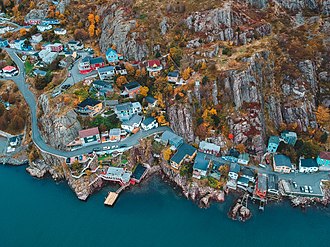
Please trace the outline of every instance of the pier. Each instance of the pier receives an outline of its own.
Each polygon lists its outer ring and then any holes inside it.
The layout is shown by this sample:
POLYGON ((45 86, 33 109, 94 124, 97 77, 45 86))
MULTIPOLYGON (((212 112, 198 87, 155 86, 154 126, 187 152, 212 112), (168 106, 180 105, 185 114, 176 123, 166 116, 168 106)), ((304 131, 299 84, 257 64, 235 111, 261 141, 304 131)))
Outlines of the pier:
POLYGON ((105 205, 109 206, 113 206, 118 197, 120 193, 121 192, 131 184, 129 183, 123 185, 115 192, 109 192, 107 197, 106 198, 104 202, 105 205))

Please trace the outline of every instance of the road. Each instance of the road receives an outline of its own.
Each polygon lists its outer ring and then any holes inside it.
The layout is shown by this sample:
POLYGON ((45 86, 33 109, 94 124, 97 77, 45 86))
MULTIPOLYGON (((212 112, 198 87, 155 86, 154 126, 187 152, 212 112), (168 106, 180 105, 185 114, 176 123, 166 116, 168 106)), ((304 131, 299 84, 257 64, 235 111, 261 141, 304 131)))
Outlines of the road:
POLYGON ((55 149, 45 142, 38 127, 37 108, 37 104, 35 96, 30 90, 28 85, 25 80, 25 76, 24 65, 20 58, 16 54, 13 50, 7 48, 6 50, 19 69, 19 73, 16 77, 9 78, 14 81, 27 103, 30 109, 31 120, 32 138, 35 145, 42 151, 46 153, 61 157, 71 157, 84 154, 91 152, 96 148, 102 148, 106 146, 112 147, 114 146, 127 145, 127 148, 138 144, 140 140, 151 135, 161 133, 167 130, 171 130, 168 126, 160 127, 146 131, 140 131, 137 133, 128 137, 124 140, 120 142, 106 143, 100 143, 88 146, 83 147, 79 149, 72 151, 66 151, 55 149))

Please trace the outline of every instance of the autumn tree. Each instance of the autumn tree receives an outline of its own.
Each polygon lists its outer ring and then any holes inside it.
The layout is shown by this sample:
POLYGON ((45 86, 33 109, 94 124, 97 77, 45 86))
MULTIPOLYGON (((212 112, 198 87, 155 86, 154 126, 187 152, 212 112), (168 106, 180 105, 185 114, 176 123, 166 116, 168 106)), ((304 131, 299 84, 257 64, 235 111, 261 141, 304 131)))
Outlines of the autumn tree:
POLYGON ((237 149, 240 153, 244 153, 246 150, 246 148, 244 144, 243 143, 239 143, 241 144, 236 145, 236 151, 237 149))
POLYGON ((88 34, 85 30, 81 29, 76 29, 74 32, 74 38, 77 40, 86 40, 88 38, 88 34))
POLYGON ((192 72, 192 69, 189 67, 185 69, 182 74, 182 77, 184 80, 188 80, 189 79, 192 72))
POLYGON ((207 67, 206 63, 207 62, 203 61, 201 67, 202 70, 205 70, 207 67))
POLYGON ((121 88, 123 84, 127 83, 127 80, 125 76, 121 76, 116 79, 116 83, 117 87, 121 88))
POLYGON ((140 88, 140 95, 143 95, 141 96, 146 97, 148 95, 149 89, 148 87, 144 86, 140 88))
POLYGON ((330 112, 329 108, 327 108, 323 106, 319 105, 321 106, 318 106, 316 113, 315 111, 316 119, 319 125, 324 126, 324 125, 328 125, 330 121, 330 112))
POLYGON ((165 149, 164 148, 163 155, 165 160, 168 161, 170 160, 172 152, 170 148, 169 147, 165 149))
POLYGON ((94 38, 95 28, 94 24, 91 24, 88 29, 89 35, 92 39, 93 36, 94 38))
POLYGON ((134 75, 135 74, 135 70, 133 66, 131 66, 133 65, 129 63, 125 63, 125 67, 127 71, 128 74, 130 75, 134 75))
POLYGON ((21 37, 25 36, 27 33, 26 29, 25 28, 21 28, 19 31, 21 37))

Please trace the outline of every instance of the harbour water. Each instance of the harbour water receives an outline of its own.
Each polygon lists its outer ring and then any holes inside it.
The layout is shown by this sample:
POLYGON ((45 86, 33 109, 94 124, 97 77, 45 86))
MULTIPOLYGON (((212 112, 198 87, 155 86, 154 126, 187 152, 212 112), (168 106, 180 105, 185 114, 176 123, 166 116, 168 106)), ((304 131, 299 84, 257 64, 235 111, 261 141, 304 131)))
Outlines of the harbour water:
POLYGON ((248 247, 252 246, 329 247, 330 221, 330 210, 322 208, 309 208, 305 211, 293 208, 287 203, 267 205, 264 212, 260 212, 254 207, 252 219, 244 223, 228 220, 227 213, 232 201, 229 197, 224 204, 213 204, 209 209, 200 209, 193 203, 185 199, 168 185, 156 177, 143 184, 121 194, 114 207, 110 208, 103 205, 104 197, 111 188, 107 188, 90 197, 86 203, 78 200, 70 189, 64 182, 57 184, 50 179, 37 180, 26 174, 25 167, 12 167, 0 165, 0 210, 1 214, 0 227, 0 247, 26 247, 109 246, 129 247, 134 246, 191 246, 241 246, 248 247))

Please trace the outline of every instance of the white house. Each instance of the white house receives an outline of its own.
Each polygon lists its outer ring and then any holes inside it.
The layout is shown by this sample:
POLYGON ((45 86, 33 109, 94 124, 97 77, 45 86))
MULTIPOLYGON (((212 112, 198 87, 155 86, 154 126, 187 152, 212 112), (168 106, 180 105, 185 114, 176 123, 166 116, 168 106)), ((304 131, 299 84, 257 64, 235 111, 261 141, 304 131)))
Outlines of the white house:
POLYGON ((128 132, 133 132, 134 129, 139 128, 140 125, 142 121, 142 116, 141 116, 137 114, 136 114, 129 119, 130 120, 124 121, 122 122, 121 127, 123 129, 127 131, 128 132))
POLYGON ((219 154, 220 152, 220 146, 217 145, 209 142, 203 141, 201 141, 199 145, 199 148, 201 152, 213 154, 219 154))
POLYGON ((239 155, 237 163, 238 162, 239 164, 246 165, 249 163, 249 154, 245 153, 243 153, 239 155))
POLYGON ((43 39, 42 34, 41 33, 37 33, 37 34, 31 36, 31 38, 30 42, 33 43, 40 43, 43 39))
POLYGON ((67 45, 69 49, 74 51, 75 50, 82 50, 84 46, 83 45, 81 42, 73 40, 72 40, 68 42, 67 45))
POLYGON ((111 79, 113 78, 115 74, 115 70, 114 66, 108 66, 100 68, 97 69, 100 80, 104 80, 111 79))
POLYGON ((238 174, 240 171, 240 166, 238 164, 234 163, 233 162, 230 166, 230 170, 228 174, 229 177, 234 180, 237 180, 238 176, 238 174))
POLYGON ((58 54, 57 52, 51 52, 48 50, 41 50, 38 54, 42 61, 47 64, 50 64, 57 58, 58 54))
POLYGON ((305 159, 300 157, 299 162, 299 172, 304 173, 309 173, 316 172, 318 171, 319 167, 315 159, 310 159, 312 158, 305 159))
POLYGON ((38 31, 43 32, 47 31, 52 29, 52 25, 48 24, 41 24, 37 25, 37 27, 38 31))
POLYGON ((54 31, 55 34, 58 35, 65 35, 67 33, 66 29, 60 28, 55 28, 54 31))
POLYGON ((145 119, 141 124, 142 129, 146 130, 150 130, 151 129, 156 128, 158 127, 158 123, 155 118, 151 117, 149 117, 145 119))

